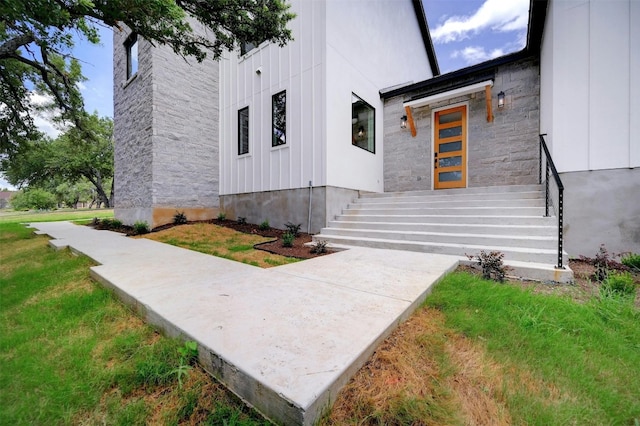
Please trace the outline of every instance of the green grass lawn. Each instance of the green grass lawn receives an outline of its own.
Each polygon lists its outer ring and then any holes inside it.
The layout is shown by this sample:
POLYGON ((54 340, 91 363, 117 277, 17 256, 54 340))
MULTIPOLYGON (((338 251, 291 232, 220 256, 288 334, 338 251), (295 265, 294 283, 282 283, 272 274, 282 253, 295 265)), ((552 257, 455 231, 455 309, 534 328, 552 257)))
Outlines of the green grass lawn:
POLYGON ((62 209, 58 210, 45 212, 33 211, 24 211, 0 210, 0 224, 7 223, 49 222, 50 221, 88 221, 95 217, 100 218, 112 218, 114 213, 113 209, 62 209))
POLYGON ((444 313, 448 327, 482 345, 490 356, 507 368, 505 395, 509 410, 516 424, 638 424, 640 420, 640 312, 633 304, 633 299, 610 295, 593 299, 584 305, 567 298, 534 294, 517 287, 497 284, 464 274, 455 274, 448 277, 427 300, 427 305, 436 308, 444 313), (548 385, 539 393, 531 392, 522 379, 525 375, 548 385))

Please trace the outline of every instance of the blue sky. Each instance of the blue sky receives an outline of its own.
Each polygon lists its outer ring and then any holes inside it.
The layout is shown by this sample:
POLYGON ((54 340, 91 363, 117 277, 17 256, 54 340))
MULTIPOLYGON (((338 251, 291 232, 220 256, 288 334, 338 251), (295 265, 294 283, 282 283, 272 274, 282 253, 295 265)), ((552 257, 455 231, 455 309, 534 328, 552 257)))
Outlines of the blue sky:
MULTIPOLYGON (((446 73, 520 50, 525 46, 527 29, 529 0, 422 0, 425 10, 441 72, 446 73)), ((83 73, 87 78, 81 88, 85 101, 85 109, 90 112, 98 111, 98 115, 113 117, 113 71, 112 48, 112 29, 100 27, 101 45, 93 45, 85 40, 77 40, 73 53, 75 57, 81 61, 83 73)), ((42 130, 54 137, 58 132, 44 119, 37 120, 42 130)), ((9 186, 0 176, 0 188, 9 186)))
POLYGON ((424 7, 441 72, 443 74, 517 51, 525 47, 528 21, 529 0, 423 0, 424 7))

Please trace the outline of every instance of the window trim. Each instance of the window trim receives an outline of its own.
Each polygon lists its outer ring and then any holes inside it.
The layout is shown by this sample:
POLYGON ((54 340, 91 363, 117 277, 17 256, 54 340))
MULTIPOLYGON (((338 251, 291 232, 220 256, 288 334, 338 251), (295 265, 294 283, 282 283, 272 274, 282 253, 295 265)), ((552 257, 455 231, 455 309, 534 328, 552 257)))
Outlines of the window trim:
POLYGON ((353 104, 354 106, 353 99, 354 97, 360 100, 364 105, 372 110, 373 114, 373 128, 372 126, 373 132, 373 148, 374 149, 370 150, 359 145, 355 142, 353 126, 353 122, 351 127, 352 135, 352 145, 365 151, 371 153, 375 155, 376 153, 376 109, 362 98, 353 92, 351 94, 352 118, 353 120, 353 104))
POLYGON ((272 95, 272 105, 271 135, 271 147, 276 148, 283 147, 287 145, 287 108, 286 93, 286 89, 272 95), (275 129, 276 131, 275 120, 276 116, 275 115, 275 99, 284 94, 284 127, 283 131, 284 137, 284 142, 280 143, 275 143, 275 129))
POLYGON ((238 120, 237 127, 237 132, 238 146, 237 144, 238 152, 238 156, 248 155, 250 151, 250 123, 249 106, 246 106, 238 110, 237 115, 238 120), (243 152, 242 147, 242 125, 241 116, 246 110, 246 151, 243 152))
POLYGON ((126 81, 130 80, 135 77, 138 73, 139 69, 139 50, 138 35, 135 33, 131 33, 127 38, 124 43, 126 54, 126 81), (136 59, 136 67, 135 72, 132 72, 132 50, 133 46, 136 46, 136 59))

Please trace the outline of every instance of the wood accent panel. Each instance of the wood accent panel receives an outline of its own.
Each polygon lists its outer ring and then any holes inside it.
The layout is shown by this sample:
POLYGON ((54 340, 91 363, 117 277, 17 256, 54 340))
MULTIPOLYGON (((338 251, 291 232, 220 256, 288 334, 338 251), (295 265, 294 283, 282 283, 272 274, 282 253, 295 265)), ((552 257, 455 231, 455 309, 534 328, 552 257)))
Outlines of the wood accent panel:
POLYGON ((417 133, 417 132, 414 121, 412 116, 412 112, 411 107, 407 106, 406 105, 405 110, 407 117, 408 122, 411 132, 412 137, 416 137, 417 133))
POLYGON ((491 87, 492 86, 488 85, 485 88, 486 105, 487 111, 487 122, 492 122, 494 117, 493 118, 492 109, 492 108, 491 87))

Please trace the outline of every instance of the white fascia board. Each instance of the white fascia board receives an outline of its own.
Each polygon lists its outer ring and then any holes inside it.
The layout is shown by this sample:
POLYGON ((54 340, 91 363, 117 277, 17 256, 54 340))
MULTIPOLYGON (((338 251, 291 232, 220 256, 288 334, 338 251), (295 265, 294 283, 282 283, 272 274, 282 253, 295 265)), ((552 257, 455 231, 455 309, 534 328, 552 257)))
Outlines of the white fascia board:
POLYGON ((403 103, 403 107, 409 107, 413 108, 425 106, 434 103, 444 100, 473 93, 484 91, 486 86, 493 86, 493 80, 487 80, 482 82, 481 82, 440 93, 415 100, 403 103))

